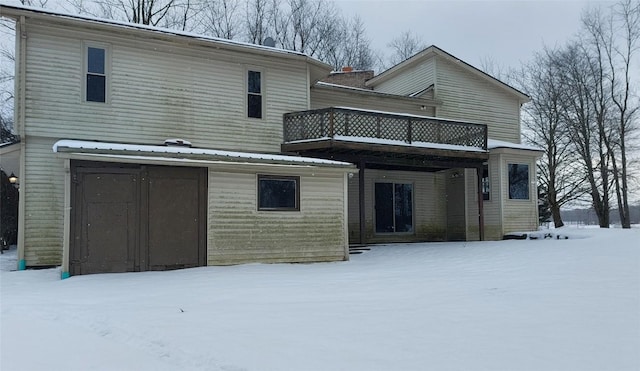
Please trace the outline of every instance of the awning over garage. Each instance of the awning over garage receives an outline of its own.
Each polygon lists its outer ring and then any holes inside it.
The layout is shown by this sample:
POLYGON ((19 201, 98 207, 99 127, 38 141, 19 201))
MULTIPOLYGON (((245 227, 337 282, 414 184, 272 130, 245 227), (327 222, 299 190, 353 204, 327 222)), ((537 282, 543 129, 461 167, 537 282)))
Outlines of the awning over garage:
POLYGON ((70 140, 59 140, 54 145, 52 151, 66 158, 99 161, 113 161, 129 163, 144 163, 164 165, 205 167, 218 166, 238 166, 238 164, 264 164, 294 166, 316 166, 343 169, 347 171, 356 168, 351 163, 307 157, 259 153, 241 152, 179 146, 167 146, 90 141, 70 140))

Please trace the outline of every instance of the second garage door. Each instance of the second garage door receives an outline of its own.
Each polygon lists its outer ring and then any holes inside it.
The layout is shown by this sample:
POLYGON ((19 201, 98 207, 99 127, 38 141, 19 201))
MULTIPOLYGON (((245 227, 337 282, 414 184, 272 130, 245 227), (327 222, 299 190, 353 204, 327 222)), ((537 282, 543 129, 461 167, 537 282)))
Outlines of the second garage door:
POLYGON ((72 162, 72 208, 70 270, 71 275, 96 273, 175 269, 206 265, 206 169, 102 163, 72 162))

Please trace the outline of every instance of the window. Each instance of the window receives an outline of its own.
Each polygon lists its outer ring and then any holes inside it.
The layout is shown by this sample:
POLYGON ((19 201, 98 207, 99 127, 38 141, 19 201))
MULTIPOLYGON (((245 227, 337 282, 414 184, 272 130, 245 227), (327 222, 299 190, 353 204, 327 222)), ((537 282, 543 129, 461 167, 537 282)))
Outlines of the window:
POLYGON ((386 233, 401 232, 408 233, 413 232, 413 184, 385 183, 375 183, 375 205, 376 227, 376 233, 386 233))
POLYGON ((247 77, 247 113, 248 117, 253 118, 262 118, 263 108, 262 83, 261 72, 257 71, 249 70, 247 77))
POLYGON ((299 186, 300 178, 291 176, 258 175, 258 210, 275 211, 296 211, 300 210, 299 201, 299 186))
POLYGON ((509 199, 514 199, 525 200, 529 199, 529 166, 526 164, 508 164, 509 190, 509 199))
POLYGON ((95 102, 106 102, 106 49, 91 46, 86 48, 86 76, 85 89, 86 93, 85 97, 86 101, 95 102))
POLYGON ((483 200, 490 200, 490 180, 489 173, 488 164, 483 164, 483 169, 481 183, 483 198, 483 200))

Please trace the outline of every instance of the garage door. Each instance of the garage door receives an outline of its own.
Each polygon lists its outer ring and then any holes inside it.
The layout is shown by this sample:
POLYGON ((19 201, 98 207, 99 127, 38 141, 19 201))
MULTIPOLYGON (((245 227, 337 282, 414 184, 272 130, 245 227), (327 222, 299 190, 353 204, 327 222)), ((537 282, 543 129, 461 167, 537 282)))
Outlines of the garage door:
POLYGON ((206 169, 93 163, 76 161, 72 163, 72 222, 70 254, 70 274, 75 275, 79 274, 174 269, 205 265, 206 237, 206 169))

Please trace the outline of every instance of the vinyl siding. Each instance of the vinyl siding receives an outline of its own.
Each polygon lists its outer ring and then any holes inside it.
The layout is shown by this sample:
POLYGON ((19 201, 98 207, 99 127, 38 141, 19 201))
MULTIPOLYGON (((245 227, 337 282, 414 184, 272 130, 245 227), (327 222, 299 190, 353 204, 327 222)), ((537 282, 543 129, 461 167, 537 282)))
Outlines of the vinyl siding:
POLYGON ((25 196, 25 234, 24 238, 25 250, 26 266, 38 266, 59 265, 62 257, 63 231, 64 181, 65 172, 63 160, 56 158, 52 152, 52 146, 55 140, 44 138, 31 138, 26 142, 25 159, 26 163, 25 172, 21 177, 20 193, 25 196))
MULTIPOLYGON (((365 224, 366 242, 371 243, 397 242, 404 241, 443 241, 446 236, 446 218, 445 179, 444 172, 432 173, 424 172, 392 171, 372 169, 365 169, 365 224), (413 184, 414 210, 414 234, 375 234, 375 207, 374 203, 375 197, 375 185, 377 181, 384 182, 409 183, 413 184)), ((358 243, 360 238, 359 225, 358 192, 358 177, 354 176, 349 182, 349 238, 352 243, 358 243)))
POLYGON ((74 29, 63 29, 28 24, 26 97, 27 101, 26 127, 28 136, 40 136, 79 139, 159 144, 168 138, 182 138, 191 141, 193 146, 232 150, 278 152, 282 138, 282 113, 307 109, 307 70, 304 62, 281 61, 271 58, 225 51, 213 48, 193 47, 162 41, 119 37, 117 33, 108 35, 90 33, 74 29), (106 103, 83 102, 83 55, 85 42, 106 46, 108 51, 108 99, 106 103), (259 68, 263 73, 263 103, 266 115, 263 120, 246 118, 245 107, 245 76, 247 68, 259 68))
POLYGON ((500 209, 503 202, 501 195, 502 195, 502 190, 500 180, 500 167, 499 156, 494 154, 490 154, 489 164, 490 200, 485 200, 483 204, 484 212, 485 236, 485 240, 499 240, 503 238, 502 225, 500 209))
POLYGON ((503 173, 501 185, 502 189, 504 222, 503 227, 503 234, 516 231, 526 231, 537 230, 538 224, 537 197, 537 193, 535 173, 536 169, 535 164, 535 158, 523 155, 507 154, 500 155, 501 170, 503 173), (517 164, 529 164, 529 200, 513 200, 509 199, 508 173, 508 164, 517 164))
MULTIPOLYGON (((275 58, 157 39, 122 30, 92 32, 89 26, 82 29, 58 25, 27 23, 25 143, 26 173, 22 175, 25 200, 24 249, 27 266, 59 265, 62 259, 63 232, 64 172, 63 163, 52 151, 52 144, 59 139, 93 140, 160 145, 167 138, 180 138, 188 140, 197 147, 254 152, 279 152, 282 139, 282 113, 308 109, 307 62, 275 58), (83 102, 84 50, 86 45, 105 47, 107 51, 107 103, 83 102), (258 69, 263 73, 263 100, 265 118, 261 120, 245 118, 245 76, 247 68, 258 69)), ((315 245, 306 253, 311 261, 315 250, 320 251, 322 247, 315 245)), ((335 259, 334 251, 325 259, 335 259)), ((320 229, 318 234, 327 232, 320 229)))
POLYGON ((462 241, 467 240, 466 230, 467 206, 467 201, 465 195, 465 169, 452 169, 445 172, 446 182, 446 206, 447 212, 446 216, 447 230, 447 240, 454 241, 462 241))
POLYGON ((435 58, 430 58, 419 64, 402 72, 398 77, 387 80, 379 84, 375 88, 376 91, 393 94, 403 95, 407 96, 421 90, 426 88, 435 82, 435 58))
POLYGON ((437 64, 436 98, 443 102, 442 106, 438 108, 437 117, 487 124, 489 138, 518 143, 520 142, 520 131, 519 126, 520 104, 517 98, 484 79, 451 63, 445 59, 439 58, 437 64))
MULTIPOLYGON (((350 107, 354 108, 376 110, 388 112, 405 113, 427 116, 433 116, 435 112, 433 107, 425 107, 426 109, 421 109, 422 105, 418 99, 414 102, 407 102, 406 99, 395 99, 392 97, 378 97, 352 91, 338 91, 334 89, 328 89, 315 87, 311 89, 311 109, 317 109, 335 106, 350 107)), ((424 96, 428 98, 431 93, 424 96)))
POLYGON ((257 211, 257 173, 224 173, 211 170, 209 174, 209 196, 208 265, 222 265, 253 262, 296 262, 345 260, 345 251, 346 245, 344 229, 344 205, 346 201, 344 191, 344 174, 325 173, 320 169, 298 172, 282 168, 277 175, 300 175, 300 211, 257 211))

